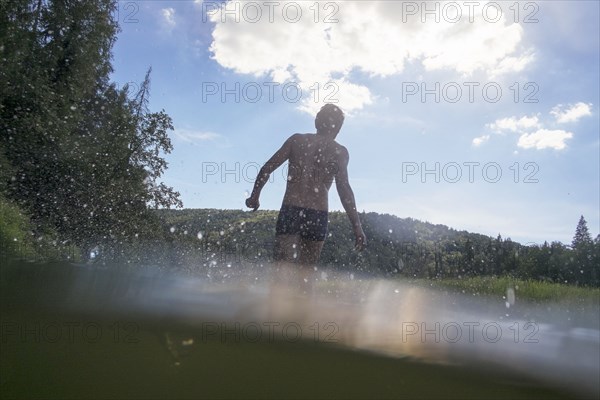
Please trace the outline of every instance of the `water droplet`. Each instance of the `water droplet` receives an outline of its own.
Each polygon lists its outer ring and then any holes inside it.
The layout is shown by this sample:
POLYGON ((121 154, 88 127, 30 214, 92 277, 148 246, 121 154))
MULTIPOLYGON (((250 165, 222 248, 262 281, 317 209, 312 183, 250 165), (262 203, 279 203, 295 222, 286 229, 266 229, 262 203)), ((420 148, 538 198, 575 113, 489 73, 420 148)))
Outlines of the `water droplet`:
POLYGON ((173 233, 175 232, 175 227, 174 226, 170 228, 170 232, 173 233))
POLYGON ((197 238, 201 240, 203 237, 203 236, 202 232, 198 232, 197 237, 197 238))
POLYGON ((513 288, 507 288, 506 297, 506 302, 509 306, 507 306, 508 309, 508 307, 515 304, 515 293, 513 288))

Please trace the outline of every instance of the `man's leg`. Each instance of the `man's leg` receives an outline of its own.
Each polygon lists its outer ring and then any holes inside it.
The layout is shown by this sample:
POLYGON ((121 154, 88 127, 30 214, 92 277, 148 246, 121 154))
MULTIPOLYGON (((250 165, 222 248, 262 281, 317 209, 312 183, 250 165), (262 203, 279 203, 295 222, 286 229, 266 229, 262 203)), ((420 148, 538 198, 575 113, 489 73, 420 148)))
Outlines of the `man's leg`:
POLYGON ((270 285, 270 289, 268 311, 269 318, 276 321, 280 321, 288 317, 291 311, 294 310, 295 304, 292 296, 298 292, 298 275, 296 262, 300 253, 300 235, 280 234, 275 235, 274 252, 274 261, 273 276, 270 285))
POLYGON ((318 262, 325 241, 317 241, 305 239, 300 239, 300 249, 299 258, 298 262, 303 266, 313 268, 318 262))
POLYGON ((319 260, 324 243, 324 241, 316 241, 305 239, 300 239, 300 245, 299 270, 299 283, 306 293, 312 293, 317 275, 315 268, 319 260))
POLYGON ((300 254, 300 235, 282 234, 277 234, 275 237, 274 251, 275 271, 275 282, 279 284, 290 285, 294 286, 295 265, 300 254))
POLYGON ((274 254, 274 260, 278 263, 283 262, 287 262, 291 263, 296 262, 300 254, 300 235, 280 234, 275 235, 274 254))

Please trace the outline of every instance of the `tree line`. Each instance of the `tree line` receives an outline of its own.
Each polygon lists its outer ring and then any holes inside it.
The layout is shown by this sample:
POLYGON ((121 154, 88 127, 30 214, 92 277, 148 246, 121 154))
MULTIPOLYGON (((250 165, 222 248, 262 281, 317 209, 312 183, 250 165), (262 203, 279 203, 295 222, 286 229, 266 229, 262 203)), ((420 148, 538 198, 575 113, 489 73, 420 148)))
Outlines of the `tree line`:
MULTIPOLYGON (((579 219, 571 246, 556 241, 537 245, 524 245, 499 235, 495 238, 484 235, 462 231, 409 218, 400 218, 389 214, 361 213, 363 228, 369 240, 367 249, 362 254, 353 250, 354 238, 346 214, 342 212, 331 212, 328 234, 319 264, 338 270, 390 277, 396 276, 439 279, 478 276, 511 276, 527 279, 590 286, 600 286, 600 234, 592 241, 584 216, 579 219)), ((226 268, 227 264, 234 264, 246 268, 255 268, 272 260, 272 247, 275 234, 276 211, 247 212, 239 210, 188 209, 184 210, 159 210, 165 236, 164 254, 169 254, 169 265, 209 272, 211 268, 226 268)))

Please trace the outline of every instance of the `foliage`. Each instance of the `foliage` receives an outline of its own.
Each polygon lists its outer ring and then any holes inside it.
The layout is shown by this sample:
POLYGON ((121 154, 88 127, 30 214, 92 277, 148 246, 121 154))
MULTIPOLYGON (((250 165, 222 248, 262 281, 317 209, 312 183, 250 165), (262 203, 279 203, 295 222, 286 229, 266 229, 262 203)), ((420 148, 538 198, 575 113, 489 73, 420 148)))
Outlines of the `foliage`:
MULTIPOLYGON (((600 247, 600 240, 595 241, 593 249, 596 255, 583 266, 577 262, 577 249, 572 249, 559 242, 549 244, 525 246, 499 235, 495 238, 479 234, 455 230, 442 225, 435 225, 410 218, 403 219, 388 214, 364 213, 360 216, 364 230, 369 240, 367 249, 361 254, 353 250, 354 240, 347 216, 341 212, 329 212, 329 232, 321 257, 321 265, 337 269, 394 277, 446 279, 468 279, 474 277, 508 277, 527 281, 532 280, 543 282, 595 286, 600 284, 592 278, 598 275, 597 255, 600 247), (586 274, 585 269, 593 272, 586 274)), ((157 211, 163 221, 163 232, 170 242, 172 253, 170 261, 173 265, 204 267, 213 263, 217 264, 250 262, 255 264, 268 261, 271 256, 277 212, 273 211, 248 212, 235 210, 189 209, 185 210, 161 210, 157 211)))
POLYGON ((137 235, 152 235, 157 221, 149 210, 158 207, 181 206, 178 193, 158 181, 167 165, 162 155, 173 150, 167 134, 173 127, 171 119, 164 111, 151 112, 148 106, 150 91, 150 69, 137 95, 132 98, 127 97, 127 87, 119 89, 108 79, 112 71, 111 52, 119 28, 112 15, 117 2, 110 0, 75 1, 59 0, 49 2, 17 0, 0 4, 0 139, 0 191, 31 216, 34 226, 51 226, 65 241, 81 246, 85 255, 91 247, 100 245, 106 248, 129 240, 137 235))
POLYGON ((12 256, 21 253, 28 255, 33 254, 33 249, 27 237, 27 233, 29 221, 16 206, 12 204, 0 197, 0 253, 4 256, 12 256))
POLYGON ((466 294, 481 295, 493 295, 499 298, 506 296, 507 288, 512 288, 515 292, 518 298, 529 301, 570 303, 591 302, 597 304, 600 300, 600 289, 579 287, 530 279, 519 279, 505 276, 501 277, 482 276, 463 279, 445 279, 436 282, 436 286, 455 289, 466 294))
POLYGON ((80 259, 80 254, 79 249, 73 246, 68 246, 58 240, 56 233, 47 227, 36 227, 37 234, 34 234, 34 226, 31 222, 29 216, 24 213, 18 206, 10 202, 0 195, 0 261, 4 262, 11 259, 24 259, 33 261, 42 260, 49 261, 67 259, 76 261, 80 259))

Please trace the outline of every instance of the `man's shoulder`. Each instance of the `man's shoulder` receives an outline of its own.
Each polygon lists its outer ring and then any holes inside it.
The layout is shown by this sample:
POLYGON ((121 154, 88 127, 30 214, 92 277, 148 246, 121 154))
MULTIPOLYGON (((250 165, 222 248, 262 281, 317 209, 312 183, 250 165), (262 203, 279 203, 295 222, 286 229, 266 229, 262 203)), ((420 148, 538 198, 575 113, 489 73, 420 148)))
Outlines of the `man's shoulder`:
POLYGON ((288 140, 297 141, 305 140, 312 134, 304 133, 293 133, 288 139, 288 140))
POLYGON ((334 150, 336 154, 341 156, 344 157, 348 157, 349 155, 349 153, 346 147, 337 142, 334 141, 334 150))

